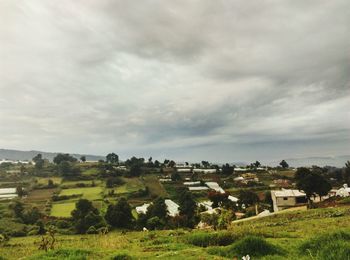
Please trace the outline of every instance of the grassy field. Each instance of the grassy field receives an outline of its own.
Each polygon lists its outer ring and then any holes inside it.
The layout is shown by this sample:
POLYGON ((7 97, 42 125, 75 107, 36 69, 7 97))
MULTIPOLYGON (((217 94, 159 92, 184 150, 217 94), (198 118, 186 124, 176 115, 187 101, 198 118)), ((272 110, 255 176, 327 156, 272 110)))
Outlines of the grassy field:
POLYGON ((82 198, 90 200, 97 200, 102 199, 102 195, 103 189, 102 187, 85 187, 81 188, 77 188, 63 189, 60 194, 61 195, 68 195, 66 196, 73 195, 82 195, 82 198))
POLYGON ((139 178, 122 178, 122 180, 126 183, 122 185, 115 188, 116 193, 119 194, 131 193, 139 190, 144 188, 144 186, 142 182, 139 178))
POLYGON ((170 196, 168 194, 162 185, 159 181, 156 175, 147 175, 143 177, 143 180, 146 186, 148 187, 151 194, 152 195, 166 197, 170 196))
POLYGON ((56 217, 65 217, 63 218, 70 217, 71 215, 71 211, 75 209, 75 202, 67 202, 63 203, 57 203, 53 204, 51 210, 51 214, 49 215, 56 217))
MULTIPOLYGON (((0 248, 0 255, 6 259, 26 259, 30 256, 38 256, 30 259, 67 259, 62 256, 83 254, 83 257, 73 257, 69 259, 111 259, 115 256, 126 254, 134 259, 232 259, 232 256, 220 256, 224 252, 230 252, 229 249, 242 247, 242 241, 250 235, 262 237, 270 247, 279 249, 273 255, 255 257, 251 259, 271 259, 275 260, 290 259, 317 259, 321 260, 344 259, 333 255, 325 256, 309 250, 304 250, 306 242, 312 245, 312 241, 321 241, 312 238, 325 234, 332 236, 332 232, 346 231, 350 232, 350 208, 342 208, 319 209, 304 211, 291 211, 260 219, 233 224, 228 230, 217 233, 213 231, 189 231, 181 230, 145 232, 131 232, 124 234, 115 231, 105 235, 83 235, 57 236, 56 251, 50 252, 51 258, 44 257, 42 252, 37 250, 36 243, 40 241, 40 237, 12 238, 7 246, 0 248), (215 246, 216 242, 225 244, 225 246, 215 246), (222 238, 220 242, 216 238, 218 234, 222 238)), ((340 245, 346 246, 350 245, 350 235, 337 233, 333 240, 341 239, 340 245)), ((333 241, 320 243, 318 246, 321 250, 333 241)))

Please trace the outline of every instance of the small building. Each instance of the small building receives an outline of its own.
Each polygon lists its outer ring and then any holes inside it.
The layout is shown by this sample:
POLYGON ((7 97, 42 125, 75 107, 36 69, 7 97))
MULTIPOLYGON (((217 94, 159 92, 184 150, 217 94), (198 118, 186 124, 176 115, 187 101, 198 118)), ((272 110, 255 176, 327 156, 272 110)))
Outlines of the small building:
POLYGON ((217 173, 217 169, 205 169, 195 168, 197 169, 193 169, 193 173, 202 173, 206 174, 217 173))
POLYGON ((216 191, 216 192, 225 193, 225 191, 221 188, 217 182, 206 182, 205 184, 210 188, 216 191))
POLYGON ((344 184, 342 188, 338 189, 336 192, 336 196, 345 197, 349 197, 350 195, 350 189, 347 184, 344 184))
POLYGON ((298 190, 286 189, 281 189, 283 190, 279 190, 271 191, 271 195, 273 203, 273 206, 274 212, 277 212, 288 208, 302 206, 307 204, 307 198, 305 193, 298 190))
POLYGON ((202 191, 210 189, 206 186, 196 186, 194 187, 188 187, 189 191, 202 191))

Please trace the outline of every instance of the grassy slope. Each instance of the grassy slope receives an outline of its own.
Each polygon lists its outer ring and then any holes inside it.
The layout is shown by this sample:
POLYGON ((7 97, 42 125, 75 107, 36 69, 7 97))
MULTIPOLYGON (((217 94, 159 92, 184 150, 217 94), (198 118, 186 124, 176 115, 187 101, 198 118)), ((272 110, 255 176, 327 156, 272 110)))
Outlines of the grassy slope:
MULTIPOLYGON (((58 241, 57 248, 78 248, 92 251, 88 258, 94 259, 98 258, 107 259, 116 254, 125 252, 137 258, 145 258, 152 259, 156 257, 163 259, 222 259, 218 256, 210 255, 207 248, 197 247, 186 243, 184 238, 188 231, 157 231, 155 232, 131 232, 123 235, 119 232, 113 232, 105 236, 91 235, 58 236, 58 241)), ((287 253, 282 259, 309 259, 309 255, 298 255, 297 249, 300 243, 320 233, 328 233, 340 230, 346 230, 350 231, 350 209, 346 207, 342 208, 320 209, 305 211, 298 211, 279 214, 261 219, 238 223, 234 223, 228 230, 241 237, 251 234, 265 237, 268 241, 283 248, 287 253)), ((20 257, 40 254, 34 243, 40 241, 39 237, 29 237, 25 238, 13 238, 7 247, 0 248, 0 255, 9 259, 16 259, 20 257)))

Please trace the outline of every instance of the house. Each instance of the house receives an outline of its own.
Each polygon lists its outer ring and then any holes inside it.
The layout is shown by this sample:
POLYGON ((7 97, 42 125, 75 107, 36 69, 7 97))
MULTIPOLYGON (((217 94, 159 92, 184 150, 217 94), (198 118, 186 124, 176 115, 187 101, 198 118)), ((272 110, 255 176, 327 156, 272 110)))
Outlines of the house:
POLYGON ((215 173, 217 172, 217 169, 203 169, 195 168, 197 169, 193 169, 193 173, 202 173, 206 174, 215 173))
POLYGON ((225 191, 220 187, 218 183, 214 182, 206 182, 205 184, 210 188, 216 191, 216 192, 225 193, 225 191))
POLYGON ((209 188, 205 186, 196 186, 194 187, 190 187, 188 188, 190 192, 191 191, 199 191, 208 190, 209 188))
POLYGON ((350 195, 350 189, 347 184, 344 184, 342 188, 338 189, 336 192, 336 196, 345 197, 349 197, 350 195))
POLYGON ((271 195, 273 203, 273 208, 275 213, 281 210, 289 208, 294 207, 302 206, 307 204, 307 198, 305 193, 298 190, 287 189, 283 189, 281 190, 277 190, 271 191, 271 195))

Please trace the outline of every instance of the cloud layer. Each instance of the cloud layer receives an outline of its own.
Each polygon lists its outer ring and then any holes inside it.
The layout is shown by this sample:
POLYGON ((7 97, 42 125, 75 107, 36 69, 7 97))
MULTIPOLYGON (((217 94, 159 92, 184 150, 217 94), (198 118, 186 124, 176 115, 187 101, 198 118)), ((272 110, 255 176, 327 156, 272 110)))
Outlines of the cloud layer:
POLYGON ((179 160, 196 160, 203 159, 222 162, 244 160, 273 160, 285 157, 322 156, 346 154, 350 145, 350 2, 346 0, 325 1, 209 1, 117 1, 111 0, 69 1, 38 1, 3 0, 0 4, 0 145, 7 148, 28 149, 103 154, 114 150, 124 158, 131 155, 175 158, 179 160))

